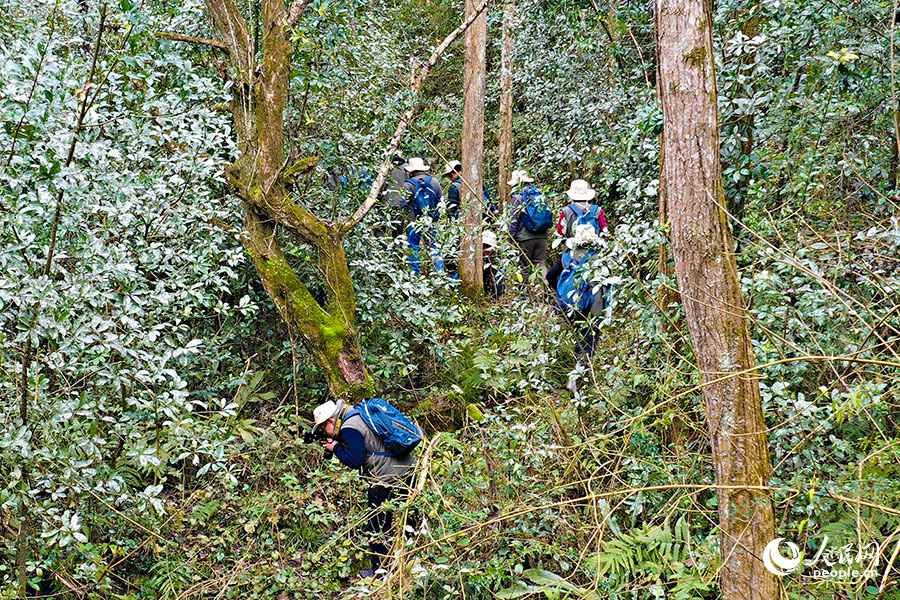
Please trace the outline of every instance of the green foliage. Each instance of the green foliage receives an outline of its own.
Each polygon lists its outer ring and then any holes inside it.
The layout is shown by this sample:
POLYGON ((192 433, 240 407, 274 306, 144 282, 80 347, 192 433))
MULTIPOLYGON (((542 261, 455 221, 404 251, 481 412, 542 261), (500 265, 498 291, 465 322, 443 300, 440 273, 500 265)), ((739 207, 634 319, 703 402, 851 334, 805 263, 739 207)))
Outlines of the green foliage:
MULTIPOLYGON (((316 598, 375 593, 373 584, 352 579, 366 565, 365 494, 357 476, 299 442, 310 408, 326 395, 321 376, 279 321, 238 241, 241 207, 223 183, 222 168, 234 158, 227 87, 214 50, 157 39, 158 29, 210 36, 202 1, 111 3, 93 87, 85 88, 98 18, 94 5, 62 0, 50 26, 55 4, 11 0, 0 15, 0 398, 0 598, 16 596, 16 539, 24 509, 32 542, 26 572, 32 594, 102 598, 316 598), (27 419, 21 419, 19 384, 29 343, 27 419), (96 94, 80 131, 72 130, 84 93, 96 94), (50 273, 44 274, 57 204, 61 213, 50 273), (69 144, 77 133, 73 161, 65 166, 69 144)), ((419 490, 409 506, 396 501, 395 518, 408 517, 391 564, 410 598, 713 598, 717 595, 718 529, 702 395, 680 304, 657 305, 678 282, 657 272, 665 226, 657 224, 659 108, 656 103, 653 16, 644 4, 521 1, 515 31, 515 163, 534 174, 555 210, 571 177, 589 177, 613 225, 587 275, 595 285, 614 284, 616 302, 592 361, 575 369, 582 381, 576 397, 563 391, 576 333, 550 306, 538 281, 519 282, 516 245, 504 235, 510 215, 488 216, 501 241, 495 258, 509 289, 499 301, 473 305, 460 298, 455 280, 435 273, 414 277, 405 264, 404 213, 378 205, 345 242, 357 295, 360 336, 380 393, 408 408, 428 428, 419 490)), ((812 553, 827 535, 833 544, 882 542, 900 527, 897 376, 899 227, 896 214, 888 5, 879 0, 842 4, 790 0, 749 5, 716 2, 715 27, 724 184, 733 226, 772 459, 777 531, 812 553)), ((295 29, 286 157, 292 194, 329 222, 351 213, 368 191, 368 182, 408 97, 409 56, 422 57, 461 20, 459 2, 412 0, 405 2, 312 2, 295 29)), ((425 85, 425 106, 401 149, 440 162, 458 157, 463 53, 454 45, 425 85)), ((875 586, 832 581, 813 586, 794 575, 782 579, 790 598, 876 598, 875 586)), ((282 232, 289 261, 315 296, 324 293, 314 255, 282 232)), ((496 77, 488 76, 486 173, 495 173, 496 77)), ((453 259, 461 228, 441 222, 436 242, 453 259)), ((493 74, 499 59, 499 36, 492 33, 487 56, 493 74)))

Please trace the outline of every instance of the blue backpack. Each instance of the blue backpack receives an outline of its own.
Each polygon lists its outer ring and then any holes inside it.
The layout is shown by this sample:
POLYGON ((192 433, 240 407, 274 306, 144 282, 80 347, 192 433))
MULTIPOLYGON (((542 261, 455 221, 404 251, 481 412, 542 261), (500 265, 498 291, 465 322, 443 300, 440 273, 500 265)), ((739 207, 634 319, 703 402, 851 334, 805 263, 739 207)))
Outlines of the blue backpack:
POLYGON ((553 222, 553 215, 543 200, 540 190, 534 186, 529 186, 521 193, 523 210, 521 223, 527 230, 533 233, 544 233, 550 228, 553 222))
POLYGON ((423 179, 415 177, 406 181, 413 186, 411 205, 412 211, 417 218, 427 213, 434 219, 438 219, 438 205, 439 199, 436 191, 431 184, 432 180, 431 176, 427 176, 423 179))
POLYGON ((570 251, 565 251, 562 256, 563 270, 559 277, 556 292, 558 305, 564 309, 571 309, 584 314, 588 314, 595 299, 590 282, 585 280, 579 268, 583 266, 596 253, 592 251, 586 253, 578 260, 573 259, 570 251))
POLYGON ((422 440, 422 431, 416 424, 394 406, 382 398, 373 398, 361 402, 351 409, 344 418, 344 422, 356 415, 360 416, 364 423, 384 444, 386 452, 377 454, 396 457, 405 455, 411 452, 422 440))
POLYGON ((601 233, 599 219, 599 205, 592 204, 588 210, 584 211, 575 203, 571 203, 569 207, 575 215, 576 219, 572 227, 572 231, 573 235, 577 225, 586 224, 592 224, 598 236, 601 233))

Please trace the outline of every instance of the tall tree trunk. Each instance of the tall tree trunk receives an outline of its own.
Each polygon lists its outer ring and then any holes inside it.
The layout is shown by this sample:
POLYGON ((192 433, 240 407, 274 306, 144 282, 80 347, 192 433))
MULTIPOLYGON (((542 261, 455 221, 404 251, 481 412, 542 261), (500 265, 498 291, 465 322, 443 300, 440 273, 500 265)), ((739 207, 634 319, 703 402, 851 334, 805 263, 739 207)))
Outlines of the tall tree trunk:
MULTIPOLYGON (((478 297, 483 293, 481 231, 482 223, 483 153, 485 84, 487 19, 486 12, 481 12, 466 32, 466 51, 464 85, 464 108, 462 142, 462 191, 461 206, 463 215, 464 233, 462 237, 459 265, 461 288, 468 297, 478 297)), ((476 0, 465 0, 466 16, 476 13, 479 4, 476 0)))
POLYGON ((774 521, 770 497, 765 490, 771 471, 758 384, 752 375, 736 376, 735 372, 754 367, 754 360, 733 251, 733 239, 723 207, 715 77, 709 4, 704 0, 657 0, 657 27, 660 81, 659 86, 664 118, 662 171, 676 272, 685 308, 685 313, 704 387, 705 404, 718 489, 721 549, 724 564, 721 574, 721 596, 727 600, 746 599, 770 600, 777 597, 777 582, 760 561, 761 551, 774 536, 774 521))
POLYGON ((508 182, 510 175, 510 167, 513 155, 512 117, 513 107, 512 74, 512 53, 513 49, 512 32, 516 9, 515 0, 506 0, 502 28, 502 37, 500 95, 500 124, 499 147, 499 202, 507 202, 510 197, 510 188, 508 182))

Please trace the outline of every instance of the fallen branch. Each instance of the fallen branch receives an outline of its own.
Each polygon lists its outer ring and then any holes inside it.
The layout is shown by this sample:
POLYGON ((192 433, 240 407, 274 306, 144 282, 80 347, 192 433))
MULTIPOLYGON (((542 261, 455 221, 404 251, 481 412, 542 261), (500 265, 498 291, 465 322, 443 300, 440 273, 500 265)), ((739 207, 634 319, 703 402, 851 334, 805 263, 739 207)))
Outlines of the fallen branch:
POLYGON ((390 168, 392 156, 396 151, 409 124, 419 109, 418 95, 424 80, 431 70, 436 64, 445 50, 470 26, 487 7, 489 0, 484 0, 462 23, 459 27, 449 34, 445 38, 435 49, 427 62, 421 68, 413 80, 410 89, 413 95, 413 101, 411 105, 402 116, 392 137, 384 153, 383 160, 365 201, 353 214, 350 218, 342 222, 338 226, 339 234, 344 235, 353 229, 365 216, 377 202, 379 194, 390 168))
POLYGON ((158 38, 173 41, 189 43, 197 45, 205 45, 224 50, 228 50, 228 46, 224 41, 208 38, 193 36, 166 31, 159 31, 154 34, 158 38))

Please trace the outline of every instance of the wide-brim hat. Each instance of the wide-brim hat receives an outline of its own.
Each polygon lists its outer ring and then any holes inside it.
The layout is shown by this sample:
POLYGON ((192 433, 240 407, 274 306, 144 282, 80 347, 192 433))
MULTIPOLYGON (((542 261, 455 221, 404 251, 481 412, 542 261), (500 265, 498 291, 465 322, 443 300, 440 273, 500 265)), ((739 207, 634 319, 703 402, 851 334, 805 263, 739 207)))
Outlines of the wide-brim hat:
POLYGON ((425 171, 429 171, 431 167, 424 163, 422 158, 418 157, 414 157, 409 159, 408 163, 404 165, 404 169, 408 172, 425 171))
POLYGON ((508 180, 508 185, 515 186, 521 183, 530 183, 534 182, 534 179, 528 176, 527 170, 518 169, 514 170, 509 181, 508 180))
POLYGON ((461 168, 461 162, 457 160, 454 160, 447 163, 444 168, 443 175, 446 176, 457 170, 461 168))
POLYGON ((314 422, 313 431, 317 430, 318 428, 337 413, 338 407, 334 401, 326 401, 315 408, 313 412, 313 420, 314 422))
POLYGON ((569 190, 565 191, 570 200, 577 202, 588 201, 592 199, 596 196, 596 192, 586 180, 580 179, 576 179, 571 182, 569 190))
POLYGON ((493 250, 497 245, 497 236, 493 231, 489 230, 484 230, 482 234, 482 244, 493 250))

